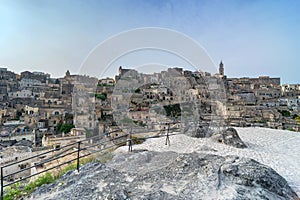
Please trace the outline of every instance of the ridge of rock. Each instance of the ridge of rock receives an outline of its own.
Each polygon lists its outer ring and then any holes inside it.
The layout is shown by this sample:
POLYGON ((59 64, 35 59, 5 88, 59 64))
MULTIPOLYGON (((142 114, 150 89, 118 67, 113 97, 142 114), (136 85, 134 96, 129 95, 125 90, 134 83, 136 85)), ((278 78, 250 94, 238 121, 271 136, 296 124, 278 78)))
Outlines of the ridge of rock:
POLYGON ((47 200, 62 199, 70 200, 87 199, 115 199, 122 200, 153 199, 218 199, 222 200, 229 199, 242 200, 249 199, 267 199, 290 200, 299 200, 297 194, 291 189, 286 180, 271 168, 251 159, 241 158, 234 156, 220 156, 211 154, 195 153, 188 154, 171 152, 161 152, 145 151, 143 152, 116 155, 113 160, 105 165, 97 162, 87 164, 81 167, 79 174, 74 171, 68 172, 54 183, 40 187, 31 195, 30 199, 43 199, 47 200))

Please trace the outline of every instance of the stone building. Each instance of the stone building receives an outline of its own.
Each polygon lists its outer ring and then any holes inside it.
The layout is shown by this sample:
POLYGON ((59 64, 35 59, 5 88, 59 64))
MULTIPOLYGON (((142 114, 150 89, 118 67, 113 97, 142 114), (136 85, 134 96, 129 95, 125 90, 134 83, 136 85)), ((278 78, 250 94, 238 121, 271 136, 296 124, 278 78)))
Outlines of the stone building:
POLYGON ((13 81, 15 81, 17 79, 17 75, 15 73, 8 70, 6 69, 8 68, 0 68, 0 80, 13 81))
POLYGON ((100 79, 98 82, 98 85, 107 86, 114 86, 115 82, 116 81, 112 78, 107 77, 107 78, 100 79))
POLYGON ((115 76, 115 80, 116 82, 120 80, 122 77, 126 76, 128 78, 138 79, 139 76, 137 71, 133 69, 126 69, 121 66, 119 68, 119 74, 115 76))
POLYGON ((282 96, 285 97, 295 97, 300 96, 300 84, 285 84, 281 86, 282 96))
POLYGON ((43 83, 47 83, 47 82, 50 78, 50 74, 49 74, 42 72, 35 72, 23 71, 25 72, 21 72, 20 78, 21 80, 24 79, 33 79, 38 80, 43 83))
POLYGON ((3 81, 0 81, 0 101, 5 102, 3 101, 7 101, 8 96, 7 89, 7 83, 3 81))

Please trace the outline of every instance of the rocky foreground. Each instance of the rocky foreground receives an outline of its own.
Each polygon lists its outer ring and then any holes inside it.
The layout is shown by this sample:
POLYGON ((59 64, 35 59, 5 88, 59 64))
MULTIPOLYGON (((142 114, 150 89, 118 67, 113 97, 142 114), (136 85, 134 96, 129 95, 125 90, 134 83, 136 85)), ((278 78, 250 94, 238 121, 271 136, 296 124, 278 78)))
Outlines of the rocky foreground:
POLYGON ((51 200, 64 199, 68 200, 89 199, 116 199, 120 200, 149 199, 198 199, 217 199, 221 200, 230 199, 240 200, 253 199, 299 200, 298 196, 290 187, 285 179, 283 178, 271 168, 261 164, 251 159, 232 156, 224 156, 201 153, 176 153, 171 151, 167 152, 140 151, 136 152, 116 155, 113 160, 106 164, 102 164, 97 162, 91 163, 81 167, 80 172, 72 171, 66 174, 53 184, 42 186, 31 195, 30 199, 44 199, 51 200))

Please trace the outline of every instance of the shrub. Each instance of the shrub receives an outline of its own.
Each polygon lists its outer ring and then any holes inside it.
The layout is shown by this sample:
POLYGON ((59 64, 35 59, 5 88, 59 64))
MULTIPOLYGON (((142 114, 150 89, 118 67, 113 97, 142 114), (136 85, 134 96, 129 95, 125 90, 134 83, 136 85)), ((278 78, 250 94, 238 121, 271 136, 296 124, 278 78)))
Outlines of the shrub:
POLYGON ((299 116, 294 119, 299 123, 300 123, 300 117, 299 116))
POLYGON ((121 121, 124 123, 131 124, 129 123, 133 123, 135 122, 131 119, 127 117, 123 118, 121 121))
POLYGON ((174 117, 182 116, 181 115, 181 109, 179 104, 175 104, 173 105, 169 105, 163 106, 166 112, 167 116, 174 117))
POLYGON ((35 181, 29 182, 26 186, 22 188, 20 182, 13 185, 8 189, 8 193, 5 195, 4 196, 3 200, 13 200, 21 197, 22 196, 27 195, 33 192, 36 188, 41 186, 42 185, 51 183, 55 181, 56 180, 55 177, 50 173, 48 172, 43 175, 39 176, 35 181))
POLYGON ((290 111, 286 110, 280 110, 282 111, 278 111, 282 114, 282 116, 286 117, 290 117, 291 115, 290 111))
POLYGON ((132 136, 132 139, 131 137, 133 144, 142 144, 146 139, 132 136))
POLYGON ((141 91, 141 90, 142 89, 138 88, 133 92, 138 93, 142 92, 141 91))
MULTIPOLYGON (((60 177, 69 171, 74 170, 77 168, 77 163, 75 160, 74 162, 70 164, 65 167, 60 171, 56 173, 51 174, 50 172, 46 172, 45 174, 41 175, 35 180, 26 184, 25 186, 20 183, 22 182, 19 182, 7 188, 3 199, 6 200, 11 200, 18 199, 27 195, 29 195, 37 188, 45 184, 53 183, 54 182, 60 177)), ((80 160, 80 165, 83 165, 96 160, 93 156, 88 156, 90 157, 82 158, 80 160)), ((104 159, 107 161, 108 157, 104 159)))
POLYGON ((69 133, 71 129, 75 127, 73 124, 64 123, 63 125, 62 123, 61 127, 60 125, 58 130, 61 132, 68 133, 69 133))
POLYGON ((300 117, 296 114, 294 114, 293 117, 293 119, 299 118, 300 117))
POLYGON ((102 99, 100 100, 105 101, 107 98, 107 93, 102 93, 100 94, 95 94, 95 97, 98 99, 102 99))

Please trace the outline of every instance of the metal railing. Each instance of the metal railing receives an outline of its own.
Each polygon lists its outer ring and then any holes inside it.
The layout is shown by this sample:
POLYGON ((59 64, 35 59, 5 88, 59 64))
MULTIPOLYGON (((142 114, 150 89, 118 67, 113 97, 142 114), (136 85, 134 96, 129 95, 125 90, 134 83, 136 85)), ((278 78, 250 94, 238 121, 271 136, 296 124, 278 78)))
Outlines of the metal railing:
MULTIPOLYGON (((0 199, 3 200, 4 194, 4 188, 12 185, 19 182, 24 181, 30 178, 54 169, 58 168, 62 166, 76 161, 76 168, 79 173, 80 166, 80 159, 105 150, 109 149, 113 147, 124 145, 127 143, 129 147, 128 151, 132 151, 132 136, 142 134, 140 133, 126 133, 120 136, 114 137, 108 140, 101 141, 103 136, 108 136, 109 134, 122 131, 122 129, 111 131, 100 135, 92 137, 82 140, 60 147, 23 159, 12 163, 1 166, 0 170, 1 174, 1 194, 0 199), (31 169, 59 159, 76 153, 76 157, 64 162, 60 163, 56 165, 46 169, 24 177, 18 180, 11 181, 5 184, 4 180, 21 173, 31 169), (62 151, 49 158, 43 160, 30 166, 8 174, 4 175, 4 169, 12 166, 18 164, 23 163, 27 161, 43 157, 58 151, 62 151), (91 140, 92 139, 97 139, 98 137, 100 141, 90 145, 82 147, 82 144, 91 140), (96 147, 102 147, 103 148, 91 151, 87 151, 90 149, 96 147), (79 154, 84 151, 87 152, 83 155, 79 154), (127 138, 127 140, 120 140, 123 138, 127 138)), ((162 131, 167 133, 164 135, 159 135, 144 137, 136 137, 139 139, 147 139, 161 137, 166 137, 166 145, 170 145, 170 141, 169 136, 175 135, 179 134, 170 133, 170 131, 178 130, 180 128, 170 128, 170 122, 167 129, 155 130, 156 132, 161 133, 162 131)), ((152 134, 154 131, 151 131, 152 134)))

